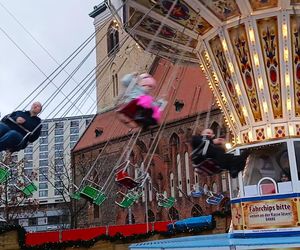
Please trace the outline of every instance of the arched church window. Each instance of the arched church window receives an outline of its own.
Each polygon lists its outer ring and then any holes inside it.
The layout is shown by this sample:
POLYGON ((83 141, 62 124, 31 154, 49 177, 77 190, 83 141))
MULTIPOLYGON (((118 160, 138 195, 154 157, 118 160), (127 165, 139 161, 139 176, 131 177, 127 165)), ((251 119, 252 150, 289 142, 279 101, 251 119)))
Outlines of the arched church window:
POLYGON ((119 51, 119 37, 118 24, 115 20, 115 22, 112 22, 108 29, 107 36, 107 52, 109 56, 114 54, 119 51))

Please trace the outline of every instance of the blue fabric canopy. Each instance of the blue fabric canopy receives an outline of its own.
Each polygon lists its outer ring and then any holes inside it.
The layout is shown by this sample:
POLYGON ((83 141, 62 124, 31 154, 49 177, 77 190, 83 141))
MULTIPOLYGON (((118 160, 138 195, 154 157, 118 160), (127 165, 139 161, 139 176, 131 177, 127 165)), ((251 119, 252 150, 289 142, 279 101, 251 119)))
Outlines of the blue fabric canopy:
POLYGON ((213 224, 213 219, 212 215, 209 215, 207 216, 193 217, 177 221, 173 224, 169 224, 168 226, 168 230, 171 231, 175 230, 174 229, 178 231, 184 231, 189 230, 198 229, 206 227, 212 227, 214 223, 213 224))

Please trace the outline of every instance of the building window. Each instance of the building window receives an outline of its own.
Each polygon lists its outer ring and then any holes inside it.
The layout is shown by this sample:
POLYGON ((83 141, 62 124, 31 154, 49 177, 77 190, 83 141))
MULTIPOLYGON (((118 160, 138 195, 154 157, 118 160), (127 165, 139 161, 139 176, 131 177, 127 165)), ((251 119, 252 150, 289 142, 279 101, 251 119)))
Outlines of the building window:
POLYGON ((179 154, 177 154, 177 166, 178 182, 178 186, 179 188, 178 193, 179 197, 182 197, 183 196, 182 191, 183 191, 182 188, 182 178, 181 163, 181 159, 179 154))
POLYGON ((42 175, 47 174, 48 174, 48 168, 46 167, 42 168, 40 168, 39 171, 40 175, 44 174, 42 175))
POLYGON ((99 206, 98 205, 94 205, 94 216, 95 220, 97 217, 98 219, 100 214, 99 211, 99 206))
POLYGON ((48 137, 40 137, 39 139, 39 143, 42 144, 48 144, 48 137))
POLYGON ((48 151, 48 145, 41 145, 40 144, 39 149, 41 152, 46 151, 48 151))
POLYGON ((175 197, 175 193, 174 180, 174 174, 172 173, 170 173, 170 180, 171 194, 172 197, 175 197))
POLYGON ((32 146, 28 146, 24 149, 24 153, 26 154, 29 153, 27 154, 33 153, 33 146, 31 145, 32 146))
POLYGON ((48 130, 49 125, 47 124, 49 123, 43 123, 42 126, 42 131, 48 130))
POLYGON ((59 196, 63 195, 63 191, 65 191, 61 188, 57 189, 55 189, 54 194, 55 196, 59 196))
POLYGON ((47 167, 48 165, 48 159, 41 159, 43 160, 39 160, 39 166, 42 167, 47 167))
POLYGON ((119 38, 118 23, 115 21, 109 26, 107 34, 107 52, 109 56, 114 54, 119 51, 119 38))
POLYGON ((86 126, 90 124, 89 123, 91 122, 91 119, 86 119, 85 124, 86 122, 86 126))
POLYGON ((62 143, 58 143, 60 144, 55 144, 55 149, 56 151, 60 151, 64 150, 64 147, 62 143))
POLYGON ((179 214, 178 210, 173 207, 172 206, 169 210, 169 215, 172 221, 173 220, 179 220, 179 214))
POLYGON ((48 197, 48 190, 40 190, 39 193, 39 197, 48 197))
MULTIPOLYGON (((48 173, 44 173, 46 174, 41 174, 39 175, 39 179, 40 183, 42 181, 48 181, 48 173)), ((47 170, 48 172, 48 169, 47 170)))
POLYGON ((190 195, 191 193, 190 177, 189 161, 189 155, 187 151, 185 154, 185 166, 186 178, 186 182, 187 194, 190 195))
MULTIPOLYGON (((148 222, 155 222, 155 216, 154 212, 150 209, 148 211, 148 222)), ((145 221, 146 223, 146 220, 145 221)))
POLYGON ((72 134, 74 135, 70 135, 70 141, 73 142, 78 140, 79 139, 79 135, 77 134, 72 134))
POLYGON ((114 71, 113 70, 112 76, 113 92, 113 97, 115 97, 119 95, 118 86, 118 74, 114 71))
POLYGON ((74 120, 76 121, 72 121, 70 122, 70 126, 71 128, 75 127, 79 127, 79 120, 74 120))
POLYGON ((33 168, 33 162, 31 161, 28 161, 24 162, 24 167, 25 169, 32 168, 33 168))
POLYGON ((47 137, 48 135, 48 130, 42 130, 40 136, 43 137, 47 137))
POLYGON ((39 154, 39 158, 42 159, 48 159, 48 152, 40 152, 39 154))
POLYGON ((63 136, 55 136, 55 143, 62 143, 64 140, 63 136))
POLYGON ((47 182, 45 183, 39 183, 39 189, 48 189, 48 183, 47 182))
POLYGON ((78 134, 79 132, 79 127, 71 127, 70 130, 70 134, 78 134))
POLYGON ((64 123, 62 122, 56 122, 55 125, 55 129, 62 128, 64 127, 64 123))
POLYGON ((54 225, 59 224, 59 220, 60 222, 59 217, 60 216, 49 216, 48 219, 48 225, 54 225))
POLYGON ((63 135, 64 131, 64 129, 62 128, 58 128, 60 129, 55 129, 55 135, 63 135))
POLYGON ((64 156, 64 152, 62 151, 55 151, 55 158, 62 158, 64 156))

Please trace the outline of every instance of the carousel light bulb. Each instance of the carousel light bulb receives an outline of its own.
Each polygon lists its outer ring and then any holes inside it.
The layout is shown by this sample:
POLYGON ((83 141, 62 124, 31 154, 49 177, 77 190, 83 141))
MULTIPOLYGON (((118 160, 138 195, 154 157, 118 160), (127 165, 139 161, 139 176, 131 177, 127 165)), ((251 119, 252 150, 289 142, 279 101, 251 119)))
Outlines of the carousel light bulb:
POLYGON ((266 102, 264 100, 263 105, 263 109, 265 113, 268 113, 268 106, 266 102))
POLYGON ((287 88, 291 87, 290 86, 290 78, 289 73, 286 73, 285 78, 285 83, 287 88))
POLYGON ((239 96, 241 95, 241 91, 239 86, 237 83, 235 86, 236 91, 239 96))
POLYGON ((248 117, 248 113, 247 112, 246 107, 242 107, 242 109, 244 116, 248 117))
POLYGON ((249 36, 251 43, 255 43, 255 39, 254 32, 252 28, 250 28, 249 31, 249 36))
POLYGON ((287 110, 290 111, 291 111, 291 105, 292 107, 291 103, 291 99, 289 97, 287 100, 287 110))
POLYGON ((233 75, 234 71, 234 68, 232 63, 230 61, 229 66, 230 71, 233 75))
POLYGON ((228 50, 228 49, 225 39, 222 40, 222 45, 225 52, 229 51, 228 50))
POLYGON ((252 141, 253 139, 253 134, 251 130, 248 132, 248 134, 249 140, 252 141))
POLYGON ((289 55, 288 48, 284 48, 284 58, 285 62, 288 62, 289 58, 289 55))
POLYGON ((282 26, 282 33, 284 38, 286 39, 287 37, 288 32, 287 25, 285 22, 282 26))
POLYGON ((289 134, 290 136, 295 135, 294 128, 292 124, 289 124, 289 134))
POLYGON ((272 138, 272 132, 271 127, 267 127, 267 136, 268 138, 272 138))
POLYGON ((263 83, 262 77, 259 77, 258 80, 258 81, 259 88, 262 92, 264 88, 263 83))
POLYGON ((230 143, 226 143, 225 146, 227 150, 231 149, 232 148, 232 144, 230 143))
POLYGON ((253 57, 254 58, 254 62, 256 67, 259 67, 259 60, 258 55, 256 52, 253 57))

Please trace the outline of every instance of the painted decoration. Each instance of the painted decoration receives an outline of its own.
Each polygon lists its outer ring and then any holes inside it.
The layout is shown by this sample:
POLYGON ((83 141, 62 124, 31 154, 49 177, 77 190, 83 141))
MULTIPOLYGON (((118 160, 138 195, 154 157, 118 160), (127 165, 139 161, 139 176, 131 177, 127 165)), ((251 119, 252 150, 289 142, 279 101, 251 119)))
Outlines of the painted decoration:
POLYGON ((210 46, 215 58, 218 67, 224 83, 226 87, 227 91, 232 103, 235 110, 239 118, 240 122, 242 126, 246 125, 246 123, 244 115, 242 111, 242 108, 238 99, 238 98, 234 85, 230 71, 223 50, 220 38, 221 37, 217 36, 215 37, 209 41, 210 46))
POLYGON ((254 12, 255 11, 262 10, 270 8, 273 8, 278 6, 278 0, 249 0, 249 2, 254 12))
POLYGON ((249 143, 250 141, 249 135, 248 132, 244 132, 246 133, 242 133, 243 143, 249 143))
POLYGON ((268 85, 274 118, 276 119, 283 118, 282 98, 281 91, 280 71, 279 62, 278 36, 277 23, 277 17, 270 17, 272 18, 261 19, 257 21, 258 32, 260 39, 260 43, 263 56, 266 74, 267 75, 268 85))
POLYGON ((255 130, 256 140, 258 141, 265 140, 266 138, 265 133, 265 129, 263 128, 259 128, 255 130))
POLYGON ((230 19, 241 15, 238 5, 237 5, 235 0, 213 0, 215 1, 209 0, 200 0, 201 3, 205 6, 216 16, 222 21, 225 21, 230 19))
POLYGON ((160 21, 156 20, 149 16, 144 17, 144 13, 138 12, 140 11, 134 11, 132 8, 130 9, 131 17, 129 24, 131 28, 132 27, 141 20, 142 20, 139 25, 135 30, 135 31, 139 31, 144 32, 150 35, 156 36, 162 38, 166 40, 170 43, 179 43, 179 44, 193 48, 193 49, 196 48, 198 41, 167 25, 163 25, 160 21), (160 33, 156 35, 157 30, 159 30, 160 29, 160 33))
POLYGON ((137 35, 136 36, 137 40, 139 40, 142 44, 145 49, 152 52, 153 53, 158 56, 160 56, 160 53, 163 53, 171 58, 182 59, 189 58, 194 60, 195 62, 199 60, 197 55, 193 53, 179 49, 176 48, 167 44, 162 43, 157 41, 151 40, 147 38, 137 35))
POLYGON ((231 213, 233 229, 236 230, 243 230, 243 216, 242 207, 240 203, 236 203, 231 205, 231 213))
POLYGON ((300 17, 298 14, 297 16, 293 15, 291 17, 291 41, 293 69, 293 81, 290 81, 293 83, 294 95, 294 108, 295 116, 298 117, 300 116, 300 17))
MULTIPOLYGON (((169 13, 169 19, 179 24, 183 27, 195 32, 200 35, 203 35, 209 31, 213 26, 210 24, 203 18, 192 8, 184 1, 176 2, 175 4, 173 0, 159 0, 155 1, 149 0, 137 0, 136 2, 153 11, 159 14, 163 17, 169 13), (170 8, 172 10, 169 12, 170 8)), ((151 13, 148 14, 151 15, 151 13)))
POLYGON ((284 137, 286 136, 285 127, 286 126, 276 126, 274 127, 275 131, 275 137, 278 138, 284 137))
POLYGON ((259 102, 253 71, 249 49, 249 45, 248 45, 246 32, 244 24, 237 26, 228 30, 230 38, 236 59, 240 72, 247 95, 249 104, 251 108, 255 122, 262 121, 262 115, 259 102))

